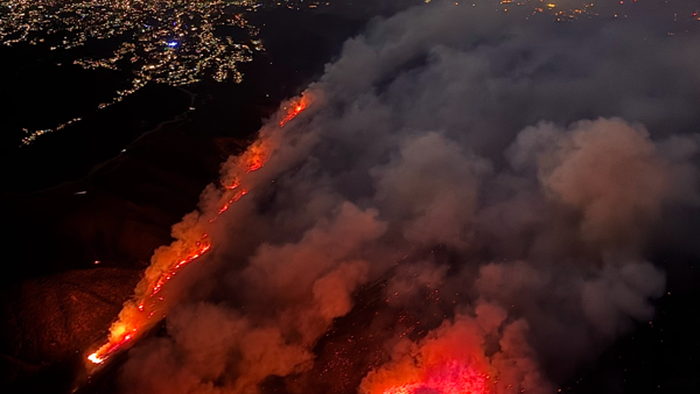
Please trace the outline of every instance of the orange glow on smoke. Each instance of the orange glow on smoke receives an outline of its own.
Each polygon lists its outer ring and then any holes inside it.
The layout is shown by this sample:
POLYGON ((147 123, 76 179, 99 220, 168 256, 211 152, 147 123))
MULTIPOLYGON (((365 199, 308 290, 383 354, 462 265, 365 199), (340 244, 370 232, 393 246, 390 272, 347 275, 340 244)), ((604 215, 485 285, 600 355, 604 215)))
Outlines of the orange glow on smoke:
MULTIPOLYGON (((232 204, 238 201, 244 196, 248 193, 245 189, 237 193, 220 208, 217 215, 220 215, 227 211, 231 205, 232 204)), ((213 218, 212 220, 216 219, 217 218, 213 218)))
POLYGON ((131 315, 132 319, 121 319, 113 324, 110 328, 110 332, 109 341, 93 353, 88 356, 88 360, 96 364, 101 364, 109 357, 131 341, 141 329, 148 326, 148 322, 155 314, 155 303, 164 301, 164 297, 156 297, 162 290, 165 284, 173 278, 183 267, 196 260, 204 254, 211 248, 211 244, 206 233, 201 238, 185 256, 174 264, 170 269, 161 273, 155 282, 151 285, 150 290, 146 296, 138 302, 137 308, 139 315, 131 315), (145 315, 144 314, 148 308, 149 313, 145 315))
POLYGON ((179 270, 186 265, 197 259, 205 253, 212 247, 208 239, 206 239, 208 235, 205 233, 201 240, 197 243, 198 249, 192 254, 177 263, 170 272, 160 277, 152 289, 151 296, 152 297, 159 293, 162 289, 163 285, 173 278, 172 277, 176 275, 179 270))
POLYGON ((424 393, 439 394, 489 394, 493 392, 490 376, 473 365, 468 365, 456 361, 452 361, 447 363, 429 368, 425 371, 407 379, 408 383, 397 385, 384 390, 382 394, 420 394, 424 393))
POLYGON ((227 190, 233 190, 237 188, 240 186, 240 182, 239 179, 235 178, 230 184, 226 185, 224 185, 224 188, 227 190))
MULTIPOLYGON (((156 268, 153 263, 146 272, 146 275, 137 288, 135 299, 125 304, 117 321, 111 325, 108 342, 86 358, 94 364, 102 364, 112 355, 129 343, 145 330, 153 326, 152 318, 158 311, 162 313, 163 307, 159 308, 158 303, 165 301, 164 296, 160 294, 166 284, 184 267, 195 261, 212 248, 211 240, 198 224, 194 231, 183 236, 163 252, 165 262, 160 260, 156 268)), ((241 169, 230 182, 222 184, 223 193, 221 199, 221 206, 216 215, 209 220, 209 224, 229 209, 231 205, 238 201, 249 192, 246 188, 238 189, 244 176, 262 168, 269 158, 272 148, 262 140, 254 143, 241 155, 239 164, 241 169)), ((282 127, 307 108, 308 100, 303 97, 293 101, 286 108, 287 114, 278 125, 282 127)))
POLYGON ((448 322, 431 332, 418 343, 407 341, 397 343, 391 361, 368 374, 362 382, 359 392, 365 394, 495 394, 500 378, 490 358, 486 356, 483 348, 485 332, 474 319, 464 316, 457 316, 454 322, 448 322))
POLYGON ((131 341, 133 337, 133 333, 138 331, 135 327, 128 331, 132 331, 132 333, 127 333, 127 331, 120 335, 117 335, 117 340, 108 342, 101 347, 95 352, 88 356, 88 360, 96 364, 100 364, 104 363, 109 356, 118 350, 124 345, 131 341))
POLYGON ((252 144, 247 152, 249 156, 246 161, 247 168, 246 172, 248 173, 253 172, 259 170, 263 166, 267 159, 267 153, 260 144, 252 144))
POLYGON ((302 112, 306 109, 308 105, 308 100, 303 96, 296 101, 293 101, 286 107, 287 113, 285 117, 279 122, 279 126, 283 127, 289 122, 295 118, 302 112))

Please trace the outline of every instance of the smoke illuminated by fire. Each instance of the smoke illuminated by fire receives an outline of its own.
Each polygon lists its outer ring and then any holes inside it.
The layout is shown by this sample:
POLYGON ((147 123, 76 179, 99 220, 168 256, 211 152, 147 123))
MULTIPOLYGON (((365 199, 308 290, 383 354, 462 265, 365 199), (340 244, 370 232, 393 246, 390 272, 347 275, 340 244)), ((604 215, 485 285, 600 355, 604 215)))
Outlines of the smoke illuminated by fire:
POLYGON ((520 392, 547 393, 550 387, 538 374, 527 370, 535 365, 529 361, 530 347, 521 340, 527 327, 520 322, 506 322, 507 313, 501 308, 481 302, 476 308, 475 316, 457 315, 453 321, 447 321, 418 342, 403 340, 395 345, 391 356, 392 361, 373 371, 363 380, 359 392, 364 394, 487 394, 520 392), (490 347, 497 349, 488 356, 485 349, 490 347), (530 378, 522 379, 526 374, 530 378))
POLYGON ((417 394, 428 393, 451 394, 486 394, 491 393, 489 386, 489 376, 479 372, 471 366, 460 363, 456 361, 452 361, 445 364, 433 367, 424 372, 424 376, 419 381, 393 387, 384 391, 383 394, 417 394))
MULTIPOLYGON (((443 4, 409 11, 376 23, 365 34, 347 42, 339 59, 327 66, 321 79, 310 86, 314 107, 293 121, 309 104, 307 95, 285 104, 260 130, 258 139, 241 155, 224 162, 219 182, 204 189, 198 210, 173 227, 174 244, 157 250, 143 280, 113 326, 109 343, 90 358, 99 362, 135 340, 167 313, 166 335, 151 336, 132 349, 122 369, 124 392, 189 394, 214 392, 253 393, 263 392, 360 394, 549 394, 636 322, 654 318, 652 300, 664 295, 665 277, 646 252, 655 228, 673 228, 665 207, 684 209, 698 202, 697 181, 700 137, 677 134, 693 123, 665 121, 676 109, 674 100, 696 68, 691 60, 672 67, 662 61, 647 71, 628 66, 648 57, 647 44, 631 40, 623 25, 618 35, 603 34, 597 28, 575 37, 551 33, 566 27, 515 25, 508 19, 491 18, 492 10, 443 4), (671 81, 653 100, 635 104, 629 99, 647 95, 640 82, 662 78, 671 81), (207 252, 209 261, 186 275, 178 272, 207 252), (583 81, 590 81, 591 89, 577 95, 583 81), (583 113, 601 118, 580 121, 583 113), (636 78, 616 78, 634 71, 636 78)), ((658 45, 696 53, 698 46, 661 40, 658 45)))
POLYGON ((287 112, 286 116, 279 122, 279 126, 283 127, 292 120, 299 114, 307 108, 308 102, 303 97, 293 101, 288 105, 289 106, 284 108, 287 112))
MULTIPOLYGON (((96 351, 88 356, 88 360, 96 364, 102 364, 113 354, 128 344, 139 335, 153 326, 166 312, 165 298, 161 293, 167 283, 180 272, 182 268, 197 260, 212 248, 212 243, 205 229, 206 225, 213 222, 228 210, 230 206, 248 194, 248 189, 240 187, 245 181, 246 176, 262 168, 269 159, 274 147, 264 138, 260 138, 247 149, 237 161, 237 168, 222 177, 223 190, 220 197, 220 207, 215 216, 203 221, 199 212, 192 212, 173 228, 173 236, 177 239, 170 246, 158 248, 152 258, 151 264, 146 270, 144 276, 137 286, 134 297, 125 304, 117 320, 111 325, 108 341, 96 351), (157 319, 152 318, 159 314, 157 319)), ((282 108, 288 111, 279 123, 280 128, 294 119, 308 106, 308 97, 305 96, 294 100, 282 108)))

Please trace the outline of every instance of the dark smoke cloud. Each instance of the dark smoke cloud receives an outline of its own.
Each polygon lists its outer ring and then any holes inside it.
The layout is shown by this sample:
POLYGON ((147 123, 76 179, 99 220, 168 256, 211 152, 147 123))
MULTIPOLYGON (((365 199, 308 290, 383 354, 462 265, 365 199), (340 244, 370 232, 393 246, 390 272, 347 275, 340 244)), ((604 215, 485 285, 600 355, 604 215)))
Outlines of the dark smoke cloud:
MULTIPOLYGON (((654 316, 650 301, 664 293, 664 271, 649 261, 648 250, 655 245, 654 227, 670 226, 664 213, 675 206, 697 211, 700 137, 696 134, 700 99, 699 47, 691 37, 661 35, 663 21, 652 26, 602 18, 567 25, 500 14, 479 2, 476 7, 440 3, 416 8, 370 24, 364 34, 346 42, 341 55, 307 91, 312 106, 280 130, 274 118, 260 132, 259 146, 271 152, 269 163, 244 179, 251 192, 211 225, 214 248, 206 260, 186 272, 187 298, 167 316, 168 337, 145 340, 131 351, 121 380, 126 391, 136 393, 254 393, 265 377, 295 375, 313 367, 313 347, 337 317, 346 315, 355 305, 354 294, 361 286, 383 278, 390 308, 410 308, 421 289, 437 289, 455 302, 443 322, 424 339, 387 341, 388 363, 366 377, 361 389, 370 393, 387 386, 417 353, 427 364, 436 351, 474 352, 499 373, 498 393, 547 392, 584 362, 589 361, 634 323, 654 316)), ((206 219, 220 207, 221 193, 211 186, 203 193, 201 208, 206 219)), ((223 179, 230 179, 240 166, 233 157, 222 167, 223 179)))

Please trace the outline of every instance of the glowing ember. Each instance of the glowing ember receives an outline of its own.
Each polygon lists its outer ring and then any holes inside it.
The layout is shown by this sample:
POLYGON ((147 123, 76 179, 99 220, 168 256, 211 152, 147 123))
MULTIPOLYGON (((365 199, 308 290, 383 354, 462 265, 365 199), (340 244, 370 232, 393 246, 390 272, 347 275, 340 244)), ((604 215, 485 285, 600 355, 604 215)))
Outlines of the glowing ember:
POLYGON ((88 360, 96 364, 100 364, 104 362, 105 359, 101 358, 100 359, 97 352, 88 356, 88 360))
POLYGON ((211 244, 206 240, 207 234, 205 234, 200 242, 200 248, 198 251, 177 263, 170 273, 162 276, 160 278, 156 283, 152 290, 151 297, 159 293, 162 289, 163 285, 169 281, 180 269, 191 262, 195 260, 205 253, 211 248, 211 244))
MULTIPOLYGON (((483 327, 493 330, 498 330, 500 315, 493 319, 494 326, 484 325, 485 319, 478 323, 473 317, 458 314, 453 322, 446 322, 418 342, 404 342, 397 345, 392 355, 392 360, 367 375, 361 384, 359 392, 363 394, 493 394, 503 388, 498 386, 501 381, 504 363, 486 355, 484 348, 484 337, 490 334, 483 327)), ((517 391, 508 389, 504 392, 512 393, 517 391)), ((482 309, 479 313, 486 314, 486 309, 482 309)))
POLYGON ((290 103, 287 109, 287 114, 279 123, 279 127, 283 127, 289 122, 293 120, 293 119, 307 108, 308 104, 307 100, 303 97, 298 100, 298 101, 290 103))
POLYGON ((265 161, 266 161, 266 157, 265 153, 260 145, 254 144, 256 145, 252 145, 248 152, 250 156, 247 161, 247 173, 259 170, 263 166, 265 161))
POLYGON ((393 387, 385 390, 383 394, 483 394, 492 393, 490 376, 471 367, 455 361, 433 368, 427 372, 423 381, 413 382, 398 386, 393 387))
MULTIPOLYGON (((137 328, 133 328, 127 331, 125 330, 117 334, 118 339, 112 340, 101 347, 95 352, 88 356, 88 360, 96 364, 101 364, 105 362, 111 355, 117 351, 123 346, 133 339, 133 335, 137 332, 137 328)), ((114 331, 111 335, 115 335, 114 331)))
POLYGON ((224 185, 224 188, 227 190, 233 190, 237 188, 240 184, 240 181, 236 178, 230 184, 226 185, 224 185))
POLYGON ((149 321, 155 314, 155 300, 163 302, 165 297, 160 296, 155 298, 163 289, 164 285, 174 277, 183 267, 196 260, 211 249, 211 244, 205 232, 201 237, 187 253, 167 270, 161 272, 149 288, 147 295, 138 302, 135 308, 133 303, 127 303, 120 316, 120 320, 114 323, 110 329, 109 341, 92 354, 88 356, 88 360, 96 364, 102 364, 108 358, 128 343, 141 331, 150 327, 149 321), (132 308, 136 309, 135 313, 126 313, 132 308), (129 316, 125 319, 122 315, 129 316), (145 315, 146 310, 150 313, 145 315))
MULTIPOLYGON (((241 191, 237 193, 220 208, 217 215, 221 215, 222 214, 229 209, 230 205, 238 201, 249 192, 246 190, 241 190, 241 191)), ((217 218, 214 218, 210 221, 212 221, 217 218)))
MULTIPOLYGON (((156 313, 163 310, 164 306, 158 306, 158 302, 165 302, 165 297, 160 294, 165 286, 182 268, 198 259, 212 248, 211 241, 195 215, 191 226, 187 225, 187 216, 182 222, 184 230, 175 238, 179 238, 170 247, 157 251, 152 264, 137 287, 135 298, 125 304, 116 322, 112 324, 108 342, 86 358, 94 364, 101 364, 131 341, 142 332, 153 326, 151 319, 156 313)), ((241 168, 229 182, 222 183, 223 194, 221 198, 222 204, 216 215, 209 220, 209 224, 229 209, 231 205, 247 194, 248 190, 244 188, 239 189, 244 176, 262 168, 269 158, 272 148, 263 141, 258 141, 247 148, 237 165, 241 168)), ((307 107, 307 99, 301 98, 293 102, 285 117, 278 125, 282 127, 294 118, 307 107)))

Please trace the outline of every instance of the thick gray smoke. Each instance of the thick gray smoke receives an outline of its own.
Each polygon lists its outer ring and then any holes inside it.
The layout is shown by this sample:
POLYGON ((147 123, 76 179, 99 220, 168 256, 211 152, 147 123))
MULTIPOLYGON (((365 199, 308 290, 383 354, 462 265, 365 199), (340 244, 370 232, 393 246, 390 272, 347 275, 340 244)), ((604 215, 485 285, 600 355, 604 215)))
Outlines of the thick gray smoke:
MULTIPOLYGON (((146 340, 131 351, 121 381, 127 393, 256 393, 267 378, 298 376, 315 367, 314 347, 338 318, 354 309, 358 289, 381 281, 386 303, 371 319, 386 320, 390 310, 408 309, 420 320, 422 307, 413 307, 426 289, 442 294, 440 303, 422 309, 426 320, 438 318, 426 338, 389 338, 381 344, 386 358, 364 379, 360 390, 373 393, 404 383, 393 371, 417 357, 428 367, 436 348, 458 358, 474 351, 495 375, 495 392, 547 392, 637 322, 654 317, 650 301, 664 293, 664 272, 648 260, 648 249, 655 247, 654 228, 665 224, 667 209, 698 206, 698 106, 700 102, 700 46, 690 37, 660 35, 662 28, 603 18, 562 24, 494 12, 491 6, 433 2, 372 23, 364 34, 346 42, 341 55, 307 91, 310 107, 282 129, 274 118, 262 129, 258 147, 270 153, 266 165, 243 180, 251 191, 211 225, 212 252, 177 284, 189 294, 167 317, 168 336, 146 340)), ((201 209, 207 219, 220 207, 221 193, 211 186, 203 195, 201 209)), ((230 179, 241 164, 233 157, 223 166, 223 179, 230 179)), ((308 392, 298 379, 288 392, 308 392)))

